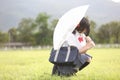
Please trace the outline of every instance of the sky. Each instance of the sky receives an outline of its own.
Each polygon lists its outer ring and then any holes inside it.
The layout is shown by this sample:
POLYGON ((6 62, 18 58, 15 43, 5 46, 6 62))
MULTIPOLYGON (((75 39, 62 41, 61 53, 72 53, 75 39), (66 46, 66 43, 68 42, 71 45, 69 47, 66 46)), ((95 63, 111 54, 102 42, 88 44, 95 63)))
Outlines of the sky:
POLYGON ((0 31, 6 31, 11 28, 13 27, 17 27, 22 18, 35 18, 39 13, 44 12, 45 12, 53 18, 59 18, 66 12, 72 8, 88 4, 90 5, 86 14, 90 19, 94 21, 98 24, 100 25, 105 23, 108 22, 115 20, 116 21, 120 21, 120 3, 115 3, 111 1, 113 0, 0 0, 0 31))

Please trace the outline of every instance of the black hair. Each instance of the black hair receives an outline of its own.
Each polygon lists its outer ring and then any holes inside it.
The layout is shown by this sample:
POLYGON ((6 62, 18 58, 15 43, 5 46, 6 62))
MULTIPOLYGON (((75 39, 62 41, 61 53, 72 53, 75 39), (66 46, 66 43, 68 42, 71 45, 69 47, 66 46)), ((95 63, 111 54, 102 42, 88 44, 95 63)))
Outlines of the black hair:
POLYGON ((74 28, 73 34, 75 34, 77 30, 80 34, 85 28, 86 30, 85 35, 88 36, 90 32, 90 24, 87 18, 83 17, 82 19, 75 29, 74 28))

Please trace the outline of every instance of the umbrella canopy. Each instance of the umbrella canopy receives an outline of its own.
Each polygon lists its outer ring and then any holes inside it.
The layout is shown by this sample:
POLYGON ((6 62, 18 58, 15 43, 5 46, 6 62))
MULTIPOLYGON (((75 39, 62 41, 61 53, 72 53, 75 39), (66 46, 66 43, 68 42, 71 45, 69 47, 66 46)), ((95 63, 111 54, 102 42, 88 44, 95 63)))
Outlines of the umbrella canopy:
POLYGON ((84 16, 89 6, 90 5, 83 5, 85 6, 80 6, 72 9, 65 13, 59 20, 55 28, 53 36, 53 46, 55 50, 58 50, 64 42, 68 35, 73 32, 73 31, 78 24, 84 16))

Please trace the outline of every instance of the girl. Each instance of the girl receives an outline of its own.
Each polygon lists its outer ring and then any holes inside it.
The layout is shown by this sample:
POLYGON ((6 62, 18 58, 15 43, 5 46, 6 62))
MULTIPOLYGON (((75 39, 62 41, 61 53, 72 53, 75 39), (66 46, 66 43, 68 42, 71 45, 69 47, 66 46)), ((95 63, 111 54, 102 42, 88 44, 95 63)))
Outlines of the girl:
POLYGON ((72 42, 72 40, 68 39, 67 38, 68 44, 73 45, 78 48, 80 55, 80 60, 83 65, 78 69, 81 70, 85 67, 90 63, 92 57, 90 55, 86 54, 87 50, 88 50, 95 46, 95 44, 89 36, 90 30, 90 24, 87 18, 83 17, 83 18, 73 32, 73 34, 71 34, 71 37, 68 37, 74 39, 73 41, 75 42, 72 42))
MULTIPOLYGON (((90 55, 86 54, 87 50, 88 50, 95 46, 95 44, 89 36, 88 36, 90 32, 90 25, 88 19, 84 17, 77 26, 71 34, 69 34, 65 41, 65 43, 66 41, 68 45, 71 46, 77 47, 78 51, 79 49, 79 54, 78 56, 81 64, 78 64, 80 65, 74 67, 74 69, 73 67, 63 66, 54 65, 53 69, 52 74, 56 74, 56 72, 59 76, 60 72, 64 71, 65 73, 65 70, 60 70, 63 69, 68 69, 67 71, 69 71, 69 69, 73 69, 76 71, 73 71, 73 73, 69 72, 71 73, 68 75, 72 75, 72 74, 78 72, 78 70, 81 70, 85 67, 90 63, 92 57, 90 55)), ((62 45, 65 46, 65 44, 62 45)))

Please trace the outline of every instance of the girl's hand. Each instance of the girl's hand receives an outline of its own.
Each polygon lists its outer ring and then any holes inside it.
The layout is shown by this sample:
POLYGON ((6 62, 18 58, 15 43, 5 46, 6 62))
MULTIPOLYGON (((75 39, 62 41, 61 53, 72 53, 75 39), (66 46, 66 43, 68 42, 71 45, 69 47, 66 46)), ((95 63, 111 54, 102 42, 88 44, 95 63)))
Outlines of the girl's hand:
POLYGON ((93 40, 88 36, 87 35, 86 39, 88 46, 92 47, 91 48, 95 46, 95 44, 93 40))
POLYGON ((86 53, 87 51, 88 50, 95 46, 95 44, 92 39, 88 36, 86 38, 87 43, 86 44, 83 48, 78 51, 81 53, 86 53))

